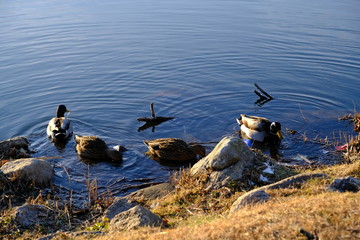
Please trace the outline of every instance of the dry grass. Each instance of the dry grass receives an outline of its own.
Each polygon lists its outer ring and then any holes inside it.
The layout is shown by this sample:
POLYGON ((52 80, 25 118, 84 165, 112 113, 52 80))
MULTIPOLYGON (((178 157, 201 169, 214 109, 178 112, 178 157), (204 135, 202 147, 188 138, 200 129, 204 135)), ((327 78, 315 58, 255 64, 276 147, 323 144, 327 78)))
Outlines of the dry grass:
POLYGON ((303 230, 320 239, 360 239, 360 193, 324 193, 313 196, 292 197, 284 198, 278 198, 267 203, 253 207, 248 207, 229 217, 225 218, 221 218, 206 224, 199 224, 192 226, 185 226, 174 229, 167 230, 155 229, 142 229, 137 231, 125 232, 120 232, 97 238, 98 239, 155 239, 159 240, 166 239, 195 239, 204 240, 219 239, 308 239, 299 231, 303 230))
POLYGON ((348 193, 328 192, 327 187, 333 179, 347 176, 360 177, 360 161, 350 164, 346 164, 310 170, 305 172, 325 172, 330 178, 311 180, 299 187, 277 190, 266 190, 271 197, 269 202, 245 208, 232 215, 228 216, 228 209, 236 198, 242 194, 241 192, 221 195, 218 191, 207 191, 202 187, 205 179, 192 179, 185 175, 179 178, 179 187, 175 194, 158 201, 162 203, 154 209, 156 213, 173 222, 166 228, 144 228, 132 231, 111 233, 94 239, 152 239, 161 240, 170 239, 174 240, 191 239, 207 240, 214 239, 312 239, 360 239, 360 193, 348 193))

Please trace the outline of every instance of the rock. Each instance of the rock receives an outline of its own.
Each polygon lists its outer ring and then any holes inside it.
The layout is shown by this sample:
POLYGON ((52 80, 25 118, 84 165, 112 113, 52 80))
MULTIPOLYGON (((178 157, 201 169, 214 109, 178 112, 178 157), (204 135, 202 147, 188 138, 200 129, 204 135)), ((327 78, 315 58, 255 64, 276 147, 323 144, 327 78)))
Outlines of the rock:
POLYGON ((252 191, 243 195, 236 200, 233 204, 230 210, 230 213, 233 212, 237 211, 244 207, 248 205, 253 205, 257 203, 262 203, 270 199, 270 195, 268 195, 265 191, 261 190, 257 191, 252 191))
POLYGON ((114 231, 117 230, 123 230, 136 229, 136 228, 149 226, 150 227, 157 227, 161 226, 162 222, 162 219, 158 216, 153 213, 149 210, 143 207, 139 206, 136 206, 124 212, 117 214, 110 222, 110 230, 114 231))
POLYGON ((261 170, 266 168, 265 161, 266 161, 263 156, 249 149, 249 147, 237 136, 226 136, 217 144, 213 151, 194 165, 191 169, 191 174, 194 175, 200 174, 205 171, 209 171, 209 188, 220 188, 227 185, 232 181, 240 181, 246 178, 256 179, 256 181, 260 181, 261 170), (263 158, 263 162, 259 160, 263 158))
POLYGON ((107 210, 105 212, 104 216, 110 220, 114 218, 116 215, 120 213, 128 210, 136 206, 136 204, 130 201, 129 198, 125 197, 117 197, 107 210))
POLYGON ((230 136, 226 136, 221 140, 209 154, 194 165, 191 170, 192 173, 195 174, 204 169, 218 170, 222 170, 240 161, 250 161, 254 157, 254 153, 248 147, 239 137, 230 136))
POLYGON ((16 223, 24 227, 30 227, 36 224, 48 224, 49 222, 49 218, 53 212, 47 208, 41 205, 25 204, 25 205, 18 207, 17 206, 14 210, 13 216, 16 223))
POLYGON ((300 174, 290 177, 287 178, 272 184, 264 186, 260 188, 259 188, 255 190, 274 189, 279 189, 288 188, 297 184, 301 184, 306 181, 310 179, 317 178, 326 178, 327 176, 326 174, 320 173, 312 173, 308 174, 306 173, 304 174, 300 174))
POLYGON ((46 186, 50 185, 52 182, 54 173, 51 164, 45 160, 40 159, 28 158, 20 159, 13 161, 8 162, 3 165, 0 169, 6 177, 10 179, 11 181, 16 182, 23 184, 34 184, 39 187, 46 186))
POLYGON ((268 189, 281 189, 288 188, 295 185, 301 184, 310 179, 317 178, 324 178, 328 176, 326 174, 318 173, 313 173, 311 174, 300 174, 282 180, 275 183, 264 186, 253 190, 246 193, 238 198, 233 204, 230 209, 230 214, 235 212, 242 208, 247 204, 252 202, 256 203, 263 202, 269 199, 268 197, 266 200, 266 195, 267 195, 264 191, 268 189), (262 202, 261 199, 265 199, 262 202), (259 199, 258 201, 256 200, 259 199))
POLYGON ((152 200, 161 198, 165 196, 171 192, 175 189, 175 186, 173 184, 169 183, 162 183, 160 184, 159 184, 142 189, 130 194, 129 197, 133 199, 141 199, 143 198, 147 200, 152 200))
POLYGON ((349 176, 344 178, 336 179, 330 184, 329 189, 329 190, 333 191, 344 192, 348 191, 353 192, 358 192, 360 189, 360 180, 356 178, 352 177, 349 176))
POLYGON ((29 144, 28 140, 24 137, 17 137, 2 141, 0 143, 0 159, 11 159, 26 158, 30 156, 29 145, 29 144))

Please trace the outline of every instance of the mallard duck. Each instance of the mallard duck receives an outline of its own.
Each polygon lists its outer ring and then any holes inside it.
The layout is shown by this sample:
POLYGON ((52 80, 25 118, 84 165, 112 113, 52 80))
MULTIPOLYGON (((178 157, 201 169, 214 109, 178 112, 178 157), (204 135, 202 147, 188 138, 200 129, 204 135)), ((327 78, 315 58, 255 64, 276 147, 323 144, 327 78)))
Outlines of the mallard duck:
POLYGON ((246 138, 260 142, 268 141, 272 139, 276 138, 280 141, 283 137, 281 131, 281 124, 278 122, 272 122, 265 118, 253 116, 248 116, 244 114, 241 114, 241 117, 236 119, 239 124, 242 126, 240 128, 243 136, 244 135, 244 133, 246 138))
POLYGON ((124 147, 119 145, 114 147, 114 149, 109 149, 107 145, 103 140, 98 137, 94 136, 83 136, 75 135, 76 148, 77 154, 81 157, 88 159, 99 160, 105 160, 110 159, 113 161, 121 161, 122 159, 122 153, 127 149, 124 147))
POLYGON ((66 139, 72 135, 73 131, 72 125, 69 119, 68 119, 64 116, 66 112, 70 112, 66 107, 65 105, 59 105, 57 109, 56 116, 49 121, 47 128, 47 134, 53 141, 62 140, 66 139))
POLYGON ((149 151, 145 154, 156 160, 163 160, 179 162, 188 161, 196 159, 196 156, 199 155, 204 158, 205 154, 205 149, 203 146, 196 144, 188 144, 184 141, 178 138, 161 138, 163 139, 147 140, 144 141, 145 145, 149 148, 149 151))

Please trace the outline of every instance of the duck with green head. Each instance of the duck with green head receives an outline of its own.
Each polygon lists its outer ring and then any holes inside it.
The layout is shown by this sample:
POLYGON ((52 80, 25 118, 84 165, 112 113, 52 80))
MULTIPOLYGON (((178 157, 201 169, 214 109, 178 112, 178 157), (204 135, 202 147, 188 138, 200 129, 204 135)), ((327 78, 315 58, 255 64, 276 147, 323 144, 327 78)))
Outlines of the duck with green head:
POLYGON ((254 141, 267 143, 270 145, 279 144, 283 138, 281 131, 281 124, 278 122, 272 122, 265 118, 254 116, 249 116, 241 113, 240 118, 236 119, 240 126, 241 134, 243 138, 252 140, 254 141))
POLYGON ((72 125, 70 121, 65 115, 66 112, 70 112, 66 107, 65 105, 59 105, 56 112, 56 117, 52 118, 49 122, 47 128, 47 136, 53 140, 54 141, 59 141, 68 139, 73 133, 73 130, 72 125))

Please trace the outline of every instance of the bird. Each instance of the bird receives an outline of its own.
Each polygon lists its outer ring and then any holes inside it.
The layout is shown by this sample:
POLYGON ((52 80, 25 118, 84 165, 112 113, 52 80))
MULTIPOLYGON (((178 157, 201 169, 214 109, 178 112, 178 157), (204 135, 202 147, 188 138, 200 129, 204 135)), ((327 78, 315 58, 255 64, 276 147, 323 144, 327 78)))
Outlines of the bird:
POLYGON ((69 119, 64 116, 66 112, 70 112, 66 107, 65 105, 59 105, 57 109, 56 116, 49 121, 47 128, 47 136, 53 140, 54 141, 59 141, 67 139, 73 134, 73 130, 72 125, 69 119))
POLYGON ((278 122, 272 122, 265 118, 254 116, 249 116, 241 113, 240 118, 236 119, 240 126, 241 134, 243 140, 248 146, 253 148, 264 149, 264 147, 269 147, 270 156, 275 159, 279 159, 279 152, 278 150, 280 146, 281 141, 283 138, 281 131, 281 124, 278 122))
POLYGON ((241 117, 236 119, 240 126, 240 127, 243 137, 256 141, 261 142, 265 142, 273 140, 279 140, 283 139, 283 136, 281 132, 281 124, 278 122, 272 122, 265 118, 254 116, 250 116, 243 114, 239 115, 241 117))
POLYGON ((144 141, 145 145, 148 147, 149 151, 144 153, 155 160, 162 160, 176 162, 182 162, 195 160, 198 154, 202 157, 205 157, 205 148, 198 144, 187 143, 179 138, 159 138, 161 139, 147 140, 144 141))
POLYGON ((76 149, 77 154, 81 157, 83 158, 95 160, 101 160, 105 161, 106 160, 110 160, 116 162, 122 161, 123 154, 122 153, 127 150, 126 149, 125 147, 118 145, 116 146, 112 149, 108 148, 107 144, 100 138, 95 136, 85 136, 75 135, 76 149))

